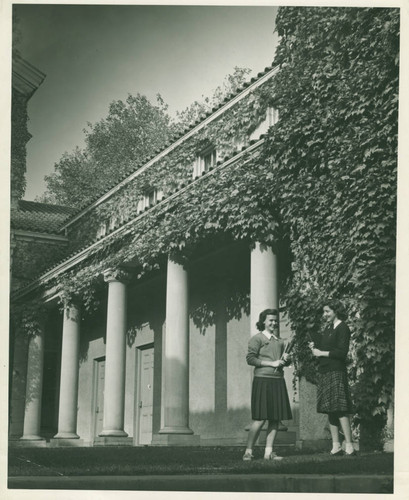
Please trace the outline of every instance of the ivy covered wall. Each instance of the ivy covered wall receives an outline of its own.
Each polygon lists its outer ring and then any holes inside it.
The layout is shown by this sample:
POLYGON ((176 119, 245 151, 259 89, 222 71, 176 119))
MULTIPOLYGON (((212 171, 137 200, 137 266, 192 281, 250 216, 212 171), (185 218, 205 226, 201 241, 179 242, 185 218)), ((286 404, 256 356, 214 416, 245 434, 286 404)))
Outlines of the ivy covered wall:
POLYGON ((66 253, 66 244, 51 243, 48 241, 33 240, 17 240, 12 255, 12 288, 17 289, 27 284, 37 277, 43 272, 50 267, 51 264, 65 257, 66 253))
POLYGON ((314 381, 314 363, 306 346, 309 333, 321 328, 321 303, 327 296, 335 296, 343 300, 349 311, 349 323, 353 331, 350 369, 356 405, 356 423, 363 423, 374 444, 384 424, 386 408, 390 405, 394 381, 394 326, 397 136, 399 53, 399 11, 395 9, 281 7, 275 24, 281 39, 274 62, 280 68, 275 76, 141 174, 69 228, 70 251, 75 252, 94 242, 99 223, 121 213, 125 222, 135 217, 138 200, 147 188, 155 187, 163 191, 166 198, 121 231, 95 245, 84 260, 72 270, 50 280, 47 287, 57 285, 67 300, 79 295, 86 309, 95 308, 102 285, 101 274, 105 269, 132 262, 138 279, 163 265, 167 255, 182 263, 204 246, 241 241, 250 245, 256 240, 270 245, 282 255, 291 255, 291 266, 282 261, 280 269, 284 283, 280 291, 293 330, 297 333, 298 343, 296 352, 298 373, 314 381), (280 119, 261 144, 192 183, 192 168, 195 157, 206 143, 213 143, 223 157, 234 154, 236 141, 251 133, 264 118, 268 105, 278 108, 280 119))
POLYGON ((275 61, 281 68, 276 78, 273 97, 280 113, 280 121, 270 132, 264 148, 264 162, 268 163, 271 179, 271 195, 276 199, 282 230, 286 236, 292 256, 292 267, 284 297, 292 325, 299 338, 298 356, 300 372, 314 379, 314 369, 306 347, 308 335, 320 328, 321 304, 328 296, 339 297, 348 307, 353 334, 350 370, 357 412, 357 421, 373 431, 367 439, 373 443, 385 420, 385 410, 391 403, 394 380, 394 325, 398 110, 399 44, 399 10, 375 8, 286 8, 279 9, 275 25, 281 38, 275 61))
POLYGON ((13 89, 12 94, 11 137, 11 190, 12 196, 16 199, 21 199, 24 195, 26 184, 25 176, 26 168, 26 144, 31 136, 28 131, 27 126, 28 117, 27 114, 27 98, 17 91, 13 89))
POLYGON ((117 227, 125 220, 130 220, 137 215, 138 202, 149 189, 157 189, 162 191, 165 197, 177 191, 182 187, 192 181, 193 165, 199 153, 205 149, 208 144, 216 147, 218 158, 221 162, 224 158, 229 157, 239 148, 249 143, 249 137, 266 118, 267 109, 271 104, 271 92, 272 80, 269 80, 250 93, 217 118, 191 137, 184 141, 169 153, 145 170, 104 202, 91 210, 68 228, 68 234, 70 241, 70 250, 73 251, 96 239, 98 228, 101 223, 109 220, 113 215, 117 220, 117 227))

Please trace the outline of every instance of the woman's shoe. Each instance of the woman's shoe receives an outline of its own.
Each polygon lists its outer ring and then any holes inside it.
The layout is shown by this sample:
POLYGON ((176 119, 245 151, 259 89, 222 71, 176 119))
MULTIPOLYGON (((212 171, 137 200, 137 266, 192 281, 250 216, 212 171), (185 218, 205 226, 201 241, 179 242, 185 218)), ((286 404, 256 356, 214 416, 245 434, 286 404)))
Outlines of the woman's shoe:
POLYGON ((284 457, 278 456, 275 452, 273 452, 269 455, 264 457, 265 460, 282 460, 283 458, 284 457))
POLYGON ((339 456, 343 455, 343 451, 342 448, 338 450, 339 451, 333 452, 331 450, 330 455, 333 456, 339 456))
POLYGON ((353 451, 348 453, 348 452, 345 451, 344 454, 346 456, 354 456, 356 455, 356 451, 354 449, 353 451))

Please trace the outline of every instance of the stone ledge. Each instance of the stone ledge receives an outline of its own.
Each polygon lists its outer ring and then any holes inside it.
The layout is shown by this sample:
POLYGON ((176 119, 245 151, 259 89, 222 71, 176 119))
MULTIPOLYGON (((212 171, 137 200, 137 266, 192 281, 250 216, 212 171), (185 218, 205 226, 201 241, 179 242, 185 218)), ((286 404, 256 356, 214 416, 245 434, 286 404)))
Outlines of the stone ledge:
POLYGON ((36 440, 24 440, 18 439, 20 440, 10 440, 9 442, 9 446, 13 448, 27 448, 46 447, 48 442, 44 439, 36 440))
POLYGON ((200 446, 200 436, 192 434, 155 434, 152 439, 152 446, 200 446))
POLYGON ((84 441, 83 439, 72 439, 56 438, 52 438, 49 443, 49 447, 53 448, 68 447, 83 447, 85 446, 84 441))
POLYGON ((133 446, 133 438, 131 437, 109 436, 99 436, 95 438, 93 442, 93 446, 133 446))
POLYGON ((229 492, 283 492, 314 493, 393 493, 393 475, 339 475, 298 474, 294 475, 280 474, 196 474, 171 476, 167 475, 133 476, 72 476, 46 477, 42 476, 32 477, 28 476, 12 477, 8 478, 8 489, 48 489, 87 490, 127 490, 166 491, 206 491, 229 492))

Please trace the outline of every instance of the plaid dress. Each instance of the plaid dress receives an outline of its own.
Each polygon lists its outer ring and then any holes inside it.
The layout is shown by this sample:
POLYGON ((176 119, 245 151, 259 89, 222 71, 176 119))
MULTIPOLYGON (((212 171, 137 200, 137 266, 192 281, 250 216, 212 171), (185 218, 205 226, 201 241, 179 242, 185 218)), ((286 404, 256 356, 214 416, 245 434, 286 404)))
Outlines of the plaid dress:
POLYGON ((317 387, 317 413, 330 413, 334 412, 347 413, 353 413, 353 408, 348 383, 346 371, 331 371, 320 374, 317 387))
POLYGON ((353 413, 353 407, 348 382, 346 367, 346 359, 349 348, 350 331, 345 323, 341 322, 334 328, 328 328, 314 339, 316 347, 323 351, 329 351, 329 357, 319 357, 319 374, 317 386, 317 413, 330 413, 334 412, 345 413, 353 413))

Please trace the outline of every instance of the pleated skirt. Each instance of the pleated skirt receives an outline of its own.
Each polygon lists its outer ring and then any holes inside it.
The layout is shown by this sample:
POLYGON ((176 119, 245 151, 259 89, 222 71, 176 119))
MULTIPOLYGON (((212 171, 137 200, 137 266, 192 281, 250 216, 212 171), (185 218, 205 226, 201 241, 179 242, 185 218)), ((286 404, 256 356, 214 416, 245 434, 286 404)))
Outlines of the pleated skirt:
POLYGON ((286 386, 284 378, 254 377, 252 387, 251 406, 252 420, 288 420, 292 419, 292 414, 286 386))
POLYGON ((318 380, 317 389, 317 413, 330 413, 334 412, 349 413, 347 414, 353 413, 353 408, 346 371, 331 371, 326 373, 321 373, 318 380))

